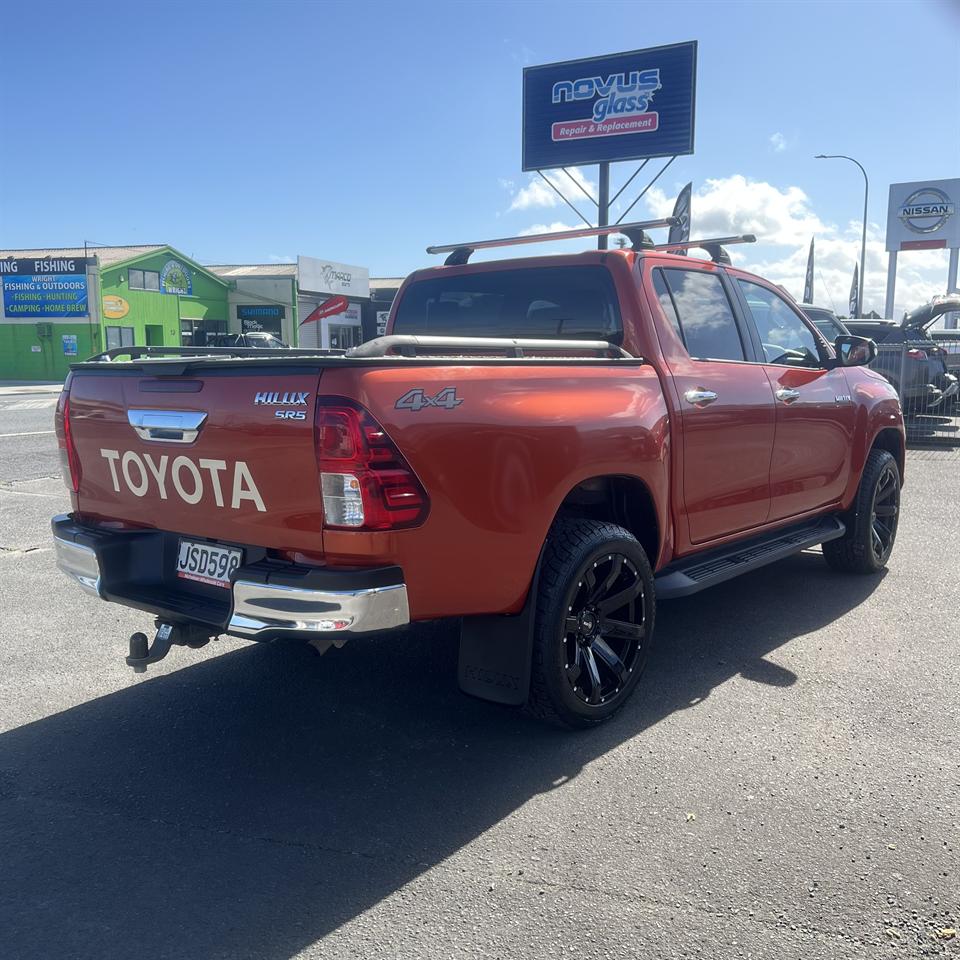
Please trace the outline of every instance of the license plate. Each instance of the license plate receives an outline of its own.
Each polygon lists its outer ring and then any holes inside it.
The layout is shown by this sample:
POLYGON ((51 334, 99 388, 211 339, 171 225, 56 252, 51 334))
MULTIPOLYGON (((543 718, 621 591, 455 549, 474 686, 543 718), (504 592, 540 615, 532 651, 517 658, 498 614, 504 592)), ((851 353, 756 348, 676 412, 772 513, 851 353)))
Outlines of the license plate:
POLYGON ((242 563, 242 549, 180 539, 176 570, 178 577, 224 588, 230 588, 230 575, 242 563))

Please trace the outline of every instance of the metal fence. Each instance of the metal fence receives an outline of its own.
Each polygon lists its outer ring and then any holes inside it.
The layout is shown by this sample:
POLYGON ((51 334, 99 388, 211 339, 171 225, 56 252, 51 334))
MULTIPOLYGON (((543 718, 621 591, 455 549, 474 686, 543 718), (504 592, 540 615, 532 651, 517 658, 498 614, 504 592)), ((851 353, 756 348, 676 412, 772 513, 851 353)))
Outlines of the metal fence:
POLYGON ((954 336, 946 337, 939 335, 933 341, 878 344, 878 356, 870 366, 885 376, 898 391, 903 409, 908 443, 915 446, 960 446, 960 390, 957 379, 960 375, 960 333, 949 331, 954 336))

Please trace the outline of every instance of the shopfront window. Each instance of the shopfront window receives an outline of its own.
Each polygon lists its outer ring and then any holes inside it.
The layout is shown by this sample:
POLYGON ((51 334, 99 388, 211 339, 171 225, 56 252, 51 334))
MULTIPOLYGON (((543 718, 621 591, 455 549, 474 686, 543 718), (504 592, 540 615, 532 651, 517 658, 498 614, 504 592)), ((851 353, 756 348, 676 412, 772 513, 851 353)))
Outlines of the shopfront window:
POLYGON ((361 327, 356 325, 337 325, 331 324, 329 328, 330 349, 347 349, 361 344, 361 327))

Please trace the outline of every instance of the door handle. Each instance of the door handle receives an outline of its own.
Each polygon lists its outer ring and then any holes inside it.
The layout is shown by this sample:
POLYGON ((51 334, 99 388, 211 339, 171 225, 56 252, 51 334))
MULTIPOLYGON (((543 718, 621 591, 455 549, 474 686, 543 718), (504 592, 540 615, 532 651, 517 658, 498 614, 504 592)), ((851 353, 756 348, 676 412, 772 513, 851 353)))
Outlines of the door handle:
POLYGON ((141 439, 152 441, 160 441, 180 443, 191 443, 195 441, 207 416, 207 412, 191 411, 171 411, 147 409, 128 410, 128 421, 141 439))
POLYGON ((688 389, 684 394, 684 397, 688 403, 701 407, 708 405, 718 399, 718 395, 716 392, 700 387, 688 389))
POLYGON ((792 388, 781 388, 776 391, 776 398, 786 404, 791 403, 800 398, 800 391, 792 388))

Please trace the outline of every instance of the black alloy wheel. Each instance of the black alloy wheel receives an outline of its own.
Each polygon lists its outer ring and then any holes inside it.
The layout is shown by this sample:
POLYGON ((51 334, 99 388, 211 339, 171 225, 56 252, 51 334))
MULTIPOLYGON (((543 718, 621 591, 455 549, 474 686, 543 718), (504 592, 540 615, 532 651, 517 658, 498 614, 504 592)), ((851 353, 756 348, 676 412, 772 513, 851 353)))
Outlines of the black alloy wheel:
POLYGON ((871 549, 877 565, 883 565, 889 557, 895 540, 899 518, 900 498, 900 479, 895 463, 890 462, 885 465, 876 484, 871 514, 871 549))
POLYGON ((652 570, 643 547, 628 530, 608 522, 576 518, 555 521, 544 549, 538 586, 531 681, 527 710, 539 718, 573 727, 592 727, 609 718, 624 704, 634 690, 645 665, 651 642, 655 615, 655 590, 652 570))
POLYGON ((645 634, 644 599, 644 584, 639 572, 629 558, 620 553, 610 553, 589 565, 582 571, 563 625, 566 679, 575 695, 585 703, 596 706, 619 694, 634 670, 645 634))
POLYGON ((830 566, 840 571, 864 574, 875 574, 885 567, 893 551, 899 522, 901 493, 901 476, 897 460, 889 451, 875 448, 868 455, 853 505, 842 517, 847 529, 842 537, 822 544, 824 557, 830 566))

